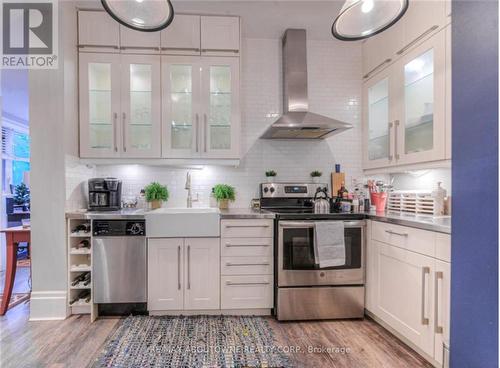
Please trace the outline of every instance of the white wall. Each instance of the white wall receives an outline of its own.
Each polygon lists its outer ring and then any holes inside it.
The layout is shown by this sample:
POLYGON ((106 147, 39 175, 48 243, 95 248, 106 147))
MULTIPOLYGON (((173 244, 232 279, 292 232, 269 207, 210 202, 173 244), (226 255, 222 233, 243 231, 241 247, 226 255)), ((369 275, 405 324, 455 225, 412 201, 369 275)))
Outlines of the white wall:
MULTIPOLYGON (((352 123, 355 128, 326 140, 308 141, 282 141, 257 139, 276 118, 275 114, 281 113, 282 99, 280 39, 245 39, 243 44, 241 88, 242 98, 242 162, 238 168, 208 166, 201 170, 195 170, 192 174, 193 191, 199 192, 203 205, 207 205, 210 191, 215 183, 226 183, 235 186, 237 191, 237 199, 232 207, 249 207, 251 199, 257 196, 258 184, 265 180, 264 170, 273 169, 278 172, 278 180, 283 181, 291 180, 308 181, 310 171, 317 169, 324 172, 324 181, 329 182, 329 174, 334 168, 334 163, 340 163, 347 175, 347 185, 354 178, 362 178, 361 157, 360 104, 361 84, 361 46, 356 43, 342 43, 334 41, 308 41, 308 74, 310 107, 311 111, 352 123)), ((115 176, 124 180, 124 193, 138 194, 144 185, 154 180, 167 185, 172 195, 167 206, 185 206, 186 194, 184 187, 186 170, 161 167, 133 166, 97 166, 97 176, 115 176)))

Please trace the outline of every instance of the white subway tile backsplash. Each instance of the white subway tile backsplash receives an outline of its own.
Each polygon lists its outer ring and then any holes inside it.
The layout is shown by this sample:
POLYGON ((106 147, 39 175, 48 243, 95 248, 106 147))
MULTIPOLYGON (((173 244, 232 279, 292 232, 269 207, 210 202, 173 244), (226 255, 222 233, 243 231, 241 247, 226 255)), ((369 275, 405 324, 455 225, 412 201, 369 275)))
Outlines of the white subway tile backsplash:
MULTIPOLYGON (((295 180, 308 181, 310 172, 316 169, 324 172, 324 181, 329 183, 329 174, 334 168, 334 163, 340 163, 347 176, 347 185, 354 178, 362 178, 361 147, 361 46, 356 43, 335 43, 327 41, 308 41, 308 79, 309 102, 311 111, 353 124, 353 129, 325 140, 297 141, 260 140, 259 137, 272 122, 282 113, 281 41, 266 39, 244 39, 242 58, 241 93, 242 119, 242 159, 239 167, 206 166, 201 170, 192 170, 193 193, 199 193, 201 201, 194 206, 208 206, 211 187, 216 183, 225 183, 235 186, 238 195, 233 207, 249 207, 251 199, 258 196, 258 184, 265 181, 264 171, 272 169, 278 172, 277 181, 295 180)), ((142 188, 151 181, 157 181, 168 186, 171 196, 166 206, 173 207, 186 206, 185 174, 187 170, 179 168, 130 165, 108 165, 96 167, 95 171, 73 168, 68 171, 67 197, 73 206, 80 202, 71 195, 85 176, 115 176, 123 180, 123 195, 137 195, 142 188)))

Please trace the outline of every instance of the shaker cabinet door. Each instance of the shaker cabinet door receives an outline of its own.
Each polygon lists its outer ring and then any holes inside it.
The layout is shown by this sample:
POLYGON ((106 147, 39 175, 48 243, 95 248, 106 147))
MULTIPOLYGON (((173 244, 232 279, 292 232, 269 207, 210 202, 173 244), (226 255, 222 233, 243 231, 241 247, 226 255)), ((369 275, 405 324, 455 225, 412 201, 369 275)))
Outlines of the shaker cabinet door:
POLYGON ((121 112, 120 99, 120 54, 79 53, 79 94, 80 104, 79 108, 80 128, 80 156, 84 158, 104 158, 119 157, 122 148, 121 133, 122 128, 119 122, 119 116, 121 112))
POLYGON ((122 133, 122 157, 141 158, 159 158, 161 154, 161 99, 160 56, 148 55, 122 55, 121 62, 122 77, 121 90, 121 114, 120 118, 122 133))
POLYGON ((171 24, 165 29, 161 31, 161 50, 162 54, 183 55, 200 55, 200 16, 198 15, 176 14, 171 24))

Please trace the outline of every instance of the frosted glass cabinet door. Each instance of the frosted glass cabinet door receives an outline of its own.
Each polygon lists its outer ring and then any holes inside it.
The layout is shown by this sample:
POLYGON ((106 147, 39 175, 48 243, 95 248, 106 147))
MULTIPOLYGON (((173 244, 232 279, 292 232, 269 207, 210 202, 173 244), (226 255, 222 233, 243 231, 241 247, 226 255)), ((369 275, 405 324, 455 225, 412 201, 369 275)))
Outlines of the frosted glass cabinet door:
POLYGON ((172 158, 183 158, 200 157, 200 152, 201 132, 199 107, 200 85, 200 71, 201 65, 195 61, 194 63, 192 57, 171 56, 162 58, 163 111, 163 149, 162 153, 163 157, 172 158))
POLYGON ((118 122, 120 111, 120 54, 103 54, 81 53, 79 59, 80 103, 80 156, 86 158, 106 158, 119 156, 121 149, 121 128, 118 122))
POLYGON ((238 140, 240 124, 239 109, 239 63, 237 58, 203 58, 202 85, 202 98, 203 104, 202 129, 203 133, 202 152, 202 156, 212 158, 238 158, 239 154, 239 144, 238 140))
POLYGON ((397 148, 396 159, 399 164, 404 164, 444 159, 445 155, 445 32, 441 31, 437 34, 403 57, 398 65, 401 79, 400 84, 403 100, 400 106, 401 110, 400 115, 401 121, 396 125, 397 135, 397 148))
POLYGON ((161 154, 161 136, 160 79, 160 56, 148 55, 122 55, 121 64, 122 111, 120 116, 122 132, 122 156, 139 158, 154 157, 159 158, 161 154))
POLYGON ((375 168, 387 166, 393 162, 394 142, 393 130, 394 121, 392 117, 393 113, 392 105, 394 104, 392 90, 393 79, 391 75, 392 68, 388 68, 376 76, 365 83, 363 89, 363 97, 364 105, 363 109, 364 159, 364 168, 375 168))

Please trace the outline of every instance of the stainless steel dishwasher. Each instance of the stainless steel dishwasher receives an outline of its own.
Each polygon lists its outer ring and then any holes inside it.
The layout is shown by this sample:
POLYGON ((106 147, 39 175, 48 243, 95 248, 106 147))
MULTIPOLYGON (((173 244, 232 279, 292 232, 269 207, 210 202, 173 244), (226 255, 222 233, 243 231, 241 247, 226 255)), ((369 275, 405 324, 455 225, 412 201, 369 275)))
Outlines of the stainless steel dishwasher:
POLYGON ((147 299, 147 278, 146 235, 145 220, 125 219, 118 220, 92 220, 93 239, 92 244, 92 255, 93 303, 145 303, 147 299))

